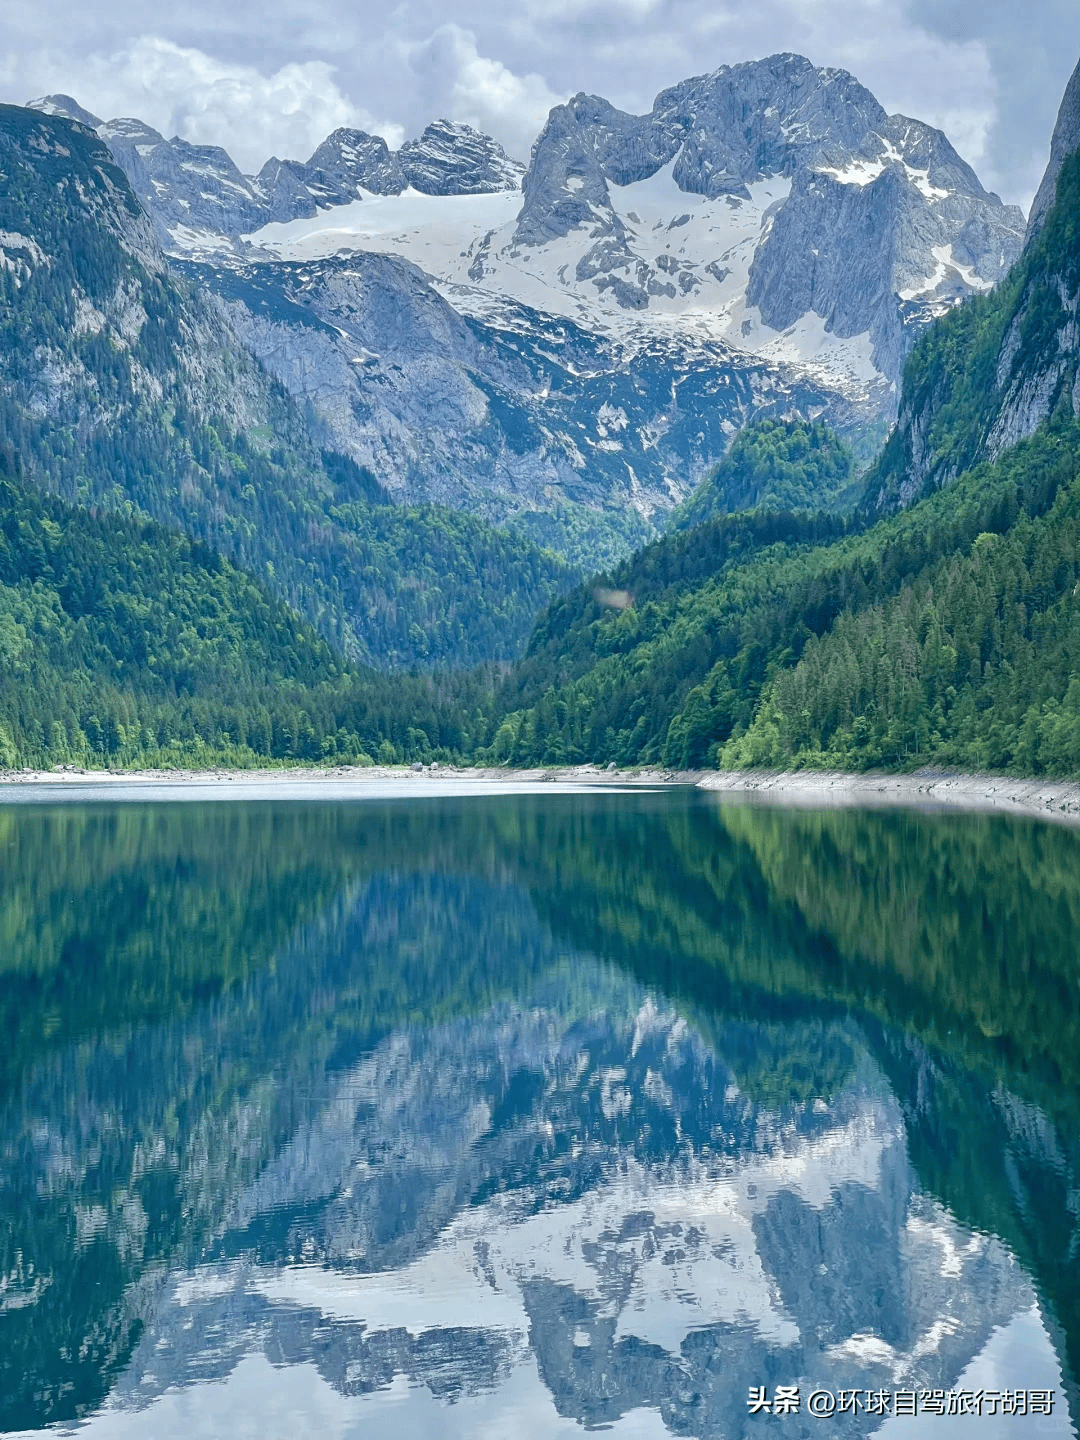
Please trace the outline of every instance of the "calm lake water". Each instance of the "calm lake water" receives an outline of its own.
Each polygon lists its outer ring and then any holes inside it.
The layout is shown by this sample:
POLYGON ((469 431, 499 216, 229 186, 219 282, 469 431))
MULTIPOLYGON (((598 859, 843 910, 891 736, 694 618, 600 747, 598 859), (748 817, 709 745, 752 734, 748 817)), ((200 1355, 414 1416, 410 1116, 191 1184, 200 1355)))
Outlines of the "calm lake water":
POLYGON ((565 1437, 602 1427, 617 1436, 1065 1436, 1080 1403, 1080 831, 1001 817, 774 808, 679 790, 225 801, 3 804, 0 819, 0 1434, 68 1430, 105 1440, 333 1437, 565 1437))

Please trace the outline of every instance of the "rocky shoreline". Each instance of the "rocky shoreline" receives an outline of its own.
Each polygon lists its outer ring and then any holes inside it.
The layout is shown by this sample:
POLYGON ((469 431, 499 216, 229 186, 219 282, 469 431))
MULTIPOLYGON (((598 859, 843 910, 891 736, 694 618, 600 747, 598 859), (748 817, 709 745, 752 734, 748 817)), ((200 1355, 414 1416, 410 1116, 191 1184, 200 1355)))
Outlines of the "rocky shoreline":
POLYGON ((92 789, 98 798, 123 789, 125 799, 136 798, 142 788, 162 799, 162 790, 274 788, 284 797, 301 790, 306 799, 315 791, 329 798, 338 790, 344 797, 361 795, 370 787, 400 787, 430 793, 434 783, 441 794, 482 784, 485 790, 518 790, 550 785, 557 787, 651 788, 675 785, 689 786, 741 800, 819 808, 896 806, 1019 814, 1075 823, 1080 822, 1080 782, 922 770, 909 774, 818 772, 729 772, 602 768, 590 765, 517 770, 434 765, 403 767, 299 767, 243 770, 90 770, 72 767, 50 771, 0 771, 0 802, 8 788, 39 787, 68 799, 92 789))
POLYGON ((696 783, 706 790, 752 797, 762 801, 820 808, 824 806, 911 806, 927 809, 954 809, 1031 815, 1046 819, 1080 822, 1080 783, 1068 780, 1032 779, 927 770, 904 775, 874 773, 856 774, 833 772, 713 772, 700 777, 696 783))

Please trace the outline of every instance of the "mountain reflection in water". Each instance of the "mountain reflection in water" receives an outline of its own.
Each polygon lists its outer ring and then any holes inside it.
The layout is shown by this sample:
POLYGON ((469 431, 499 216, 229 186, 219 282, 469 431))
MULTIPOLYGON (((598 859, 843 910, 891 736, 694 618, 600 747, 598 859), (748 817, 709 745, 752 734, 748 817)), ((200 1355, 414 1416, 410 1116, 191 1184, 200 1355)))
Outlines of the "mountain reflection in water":
POLYGON ((368 802, 15 806, 0 809, 0 1214, 0 1434, 79 1424, 92 1436, 569 1436, 597 1426, 634 1436, 923 1435, 941 1424, 995 1436, 1072 1434, 1080 1369, 1080 832, 1005 818, 766 808, 680 791, 368 802), (1004 1390, 1054 1389, 1053 1416, 905 1419, 849 1412, 821 1422, 804 1411, 810 1390, 1004 1390), (749 1387, 800 1386, 800 1414, 750 1415, 749 1387))

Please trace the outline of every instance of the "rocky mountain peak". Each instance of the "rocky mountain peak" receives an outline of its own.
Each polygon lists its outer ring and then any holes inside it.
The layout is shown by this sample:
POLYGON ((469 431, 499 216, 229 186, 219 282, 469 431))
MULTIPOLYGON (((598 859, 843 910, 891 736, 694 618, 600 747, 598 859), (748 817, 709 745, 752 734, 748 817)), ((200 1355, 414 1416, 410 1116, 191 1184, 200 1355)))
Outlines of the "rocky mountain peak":
POLYGON ((428 195, 480 194, 519 189, 525 167, 510 157, 496 141, 467 125, 440 119, 427 126, 419 138, 405 143, 397 154, 397 160, 413 188, 428 195))
POLYGON ((814 68, 805 58, 786 54, 733 66, 688 80, 659 94, 649 115, 639 117, 620 112, 600 97, 580 95, 553 110, 537 142, 523 187, 526 198, 518 230, 522 243, 540 243, 529 235, 546 236, 552 226, 537 222, 555 183, 563 192, 580 193, 583 179, 625 186, 650 177, 674 158, 673 180, 687 195, 749 197, 748 185, 770 176, 793 177, 802 170, 830 174, 850 185, 868 185, 889 167, 906 167, 928 200, 930 188, 961 188, 1004 209, 984 190, 973 170, 961 159, 942 132, 903 116, 889 117, 871 93, 846 71, 814 68))
POLYGON ((234 236, 266 222, 268 209, 258 186, 242 173, 222 147, 194 145, 176 136, 169 140, 140 120, 128 117, 99 124, 97 130, 147 210, 164 244, 175 241, 176 233, 195 235, 206 232, 234 236))
POLYGON ((781 54, 760 61, 722 67, 711 74, 690 79, 658 95, 653 112, 662 125, 682 142, 679 162, 675 180, 688 192, 709 195, 740 192, 746 184, 768 174, 789 175, 821 147, 847 152, 859 147, 867 133, 879 129, 888 117, 873 95, 846 71, 816 68, 801 55, 781 54))
MULTIPOLYGON (((305 186, 319 204, 341 204, 358 198, 362 189, 379 195, 400 193, 408 185, 397 156, 391 153, 384 139, 356 129, 339 128, 320 144, 302 169, 305 186)), ((292 167, 299 173, 301 167, 292 167)))
POLYGON ((431 196, 492 194, 519 190, 525 167, 508 155, 496 141, 467 125, 437 119, 418 137, 392 152, 383 138, 343 126, 326 138, 306 162, 270 157, 256 177, 243 174, 223 147, 194 145, 176 136, 169 140, 141 120, 126 117, 103 122, 71 97, 57 94, 32 101, 26 108, 75 120, 99 132, 151 217, 164 245, 189 253, 256 230, 271 222, 314 217, 321 209, 350 203, 366 193, 390 197, 411 188, 431 196))
POLYGON ((687 80, 659 94, 649 115, 633 116, 618 110, 601 97, 581 94, 553 110, 536 144, 523 188, 526 198, 518 230, 521 243, 542 243, 554 233, 565 234, 564 221, 576 224, 591 217, 591 203, 608 203, 600 182, 625 186, 648 178, 674 159, 673 179, 682 191, 712 198, 728 194, 749 200, 748 184, 769 175, 789 176, 810 159, 846 155, 863 144, 868 133, 885 126, 888 116, 870 93, 845 71, 819 70, 803 57, 785 54, 719 69, 687 80), (562 217, 545 215, 556 190, 580 196, 576 205, 562 206, 562 217))
MULTIPOLYGON (((149 222, 99 137, 73 117, 59 110, 0 105, 0 146, 8 178, 18 174, 19 180, 0 189, 0 263, 18 276, 37 265, 49 266, 65 244, 85 244, 87 237, 109 236, 105 249, 115 255, 114 244, 152 274, 161 274, 166 264, 149 222), (73 229, 80 240, 70 240, 73 229)), ((90 285, 86 293, 101 314, 106 314, 109 304, 93 288, 109 289, 96 274, 86 272, 69 294, 75 298, 80 285, 90 285)), ((86 323, 98 325, 98 317, 86 323)))
POLYGON ((1078 64, 1067 86, 1060 108, 1051 144, 1050 160, 1032 206, 1028 223, 1027 240, 1029 244, 1042 227, 1055 199, 1057 182, 1062 167, 1067 158, 1080 148, 1080 64, 1078 64))
POLYGON ((708 287, 714 308, 731 307, 736 283, 746 300, 740 339, 761 325, 773 336, 812 316, 840 340, 868 336, 875 369, 896 381, 914 328, 967 294, 987 289, 1003 275, 1020 250, 1023 215, 987 192, 941 131, 904 116, 889 116, 871 93, 846 71, 816 68, 802 56, 782 54, 693 77, 661 93, 647 116, 626 115, 599 97, 580 95, 553 110, 533 150, 513 246, 536 248, 579 237, 573 265, 577 286, 591 286, 629 311, 677 302, 701 304, 708 287), (641 221, 662 180, 671 214, 662 223, 641 221), (656 178, 656 186, 638 202, 634 188, 656 178), (723 202, 707 222, 703 202, 723 202), (741 260, 741 280, 733 279, 733 256, 741 260), (677 244, 666 236, 687 225, 677 244))
POLYGON ((57 93, 28 102, 26 107, 51 116, 59 116, 71 119, 94 130, 102 124, 101 120, 83 107, 69 95, 57 93))
POLYGON ((366 193, 383 196, 398 195, 410 187, 429 195, 481 194, 518 189, 524 167, 509 158, 493 139, 468 127, 441 120, 429 125, 421 137, 392 152, 383 138, 350 128, 337 129, 320 145, 306 163, 273 159, 264 166, 257 180, 278 220, 285 172, 320 208, 350 203, 366 193))

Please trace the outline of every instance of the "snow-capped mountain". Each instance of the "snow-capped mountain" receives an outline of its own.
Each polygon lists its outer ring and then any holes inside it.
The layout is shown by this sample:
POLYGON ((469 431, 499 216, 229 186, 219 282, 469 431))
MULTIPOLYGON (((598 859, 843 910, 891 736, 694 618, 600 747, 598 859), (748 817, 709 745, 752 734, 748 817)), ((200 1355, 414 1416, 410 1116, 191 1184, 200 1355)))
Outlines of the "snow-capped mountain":
POLYGON ((305 162, 270 159, 256 177, 243 175, 223 150, 165 138, 136 120, 100 122, 65 95, 32 103, 97 128, 153 219, 166 251, 215 291, 249 346, 289 388, 322 415, 337 445, 373 468, 398 495, 443 497, 465 505, 546 507, 574 494, 592 503, 630 503, 646 517, 678 501, 723 454, 732 433, 760 413, 822 414, 870 450, 892 416, 903 361, 920 326, 967 295, 992 288, 1020 252, 1025 217, 987 192, 941 131, 886 111, 851 75, 785 55, 720 69, 663 91, 647 116, 626 115, 601 98, 581 95, 551 112, 525 171, 486 135, 441 120, 393 153, 379 137, 339 129, 305 162), (421 288, 435 331, 448 305, 474 338, 437 355, 426 342, 413 354, 406 322, 378 349, 363 337, 373 328, 392 333, 362 306, 376 304, 377 287, 356 278, 361 251, 412 261, 424 274, 379 295, 380 306, 407 292, 402 315, 414 317, 421 288), (447 404, 430 405, 434 370, 455 370, 440 383, 447 404), (503 414, 510 375, 512 422, 503 414))
POLYGON ((147 209, 166 248, 182 252, 194 247, 220 248, 222 242, 274 221, 316 217, 322 208, 344 205, 366 194, 397 195, 408 190, 430 196, 488 193, 509 190, 519 192, 524 166, 507 156, 497 142, 465 125, 439 120, 428 126, 421 136, 391 153, 382 138, 344 127, 333 132, 304 163, 271 157, 256 176, 245 176, 222 147, 195 145, 174 136, 170 141, 140 120, 125 117, 104 123, 67 95, 54 95, 30 102, 28 108, 73 119, 98 131, 147 209))
POLYGON ((359 251, 311 261, 205 263, 173 262, 208 287, 234 331, 283 385, 322 419, 336 447, 372 471, 398 500, 427 498, 474 510, 500 522, 517 510, 547 510, 568 503, 653 515, 667 510, 725 449, 731 435, 755 414, 790 408, 823 415, 840 429, 851 430, 861 413, 845 396, 795 367, 771 365, 704 337, 690 345, 677 333, 613 337, 565 318, 504 300, 485 320, 461 315, 418 267, 391 255, 359 251))
MULTIPOLYGON (((244 989, 190 1015, 141 1028, 121 1047, 99 1046, 92 1065, 73 1046, 39 1076, 24 1106, 9 1106, 0 1135, 17 1158, 18 1196, 40 1187, 52 1237, 74 1211, 132 1279, 116 1302, 117 1329, 134 1337, 111 1379, 112 1413, 140 1417, 142 1433, 167 1433, 162 1409, 209 1380, 224 1387, 253 1356, 270 1360, 256 1405, 279 1412, 289 1370, 302 1366, 307 1393, 355 1402, 352 1431, 380 1434, 375 1407, 406 1376, 416 1404, 452 1400, 438 1434, 518 1434, 501 1419, 524 1391, 531 1414, 558 1415, 594 1429, 647 1409, 660 1412, 650 1434, 752 1436, 759 1431, 745 1404, 750 1384, 801 1383, 806 1389, 978 1388, 962 1378, 980 1365, 987 1389, 1018 1383, 1061 1385, 1035 1287, 1022 1262, 997 1235, 975 1232, 929 1192, 912 1162, 901 1084, 910 1073, 927 1123, 940 1122, 949 1095, 933 1057, 902 1041, 903 1061, 890 1082, 856 1022, 814 1012, 768 1021, 752 1013, 701 1028, 615 967, 545 934, 526 888, 468 878, 379 875, 333 904, 244 989), (446 1017, 400 1020, 341 1065, 356 997, 427 945, 452 976, 467 952, 484 977, 514 978, 516 997, 478 1006, 458 1000, 446 1017), (844 1055, 823 1096, 790 1099, 764 1077, 808 1077, 808 1057, 844 1055), (84 1079, 77 1115, 55 1104, 50 1128, 39 1120, 48 1100, 80 1062, 84 1079), (146 1226, 147 1175, 169 1189, 177 1228, 146 1226), (96 1209, 102 1152, 115 1179, 96 1209), (158 1075, 187 1101, 177 1122, 158 1075)), ((1015 1134, 1017 1185, 1052 1168, 1032 1160, 1032 1135, 1015 1134)), ((1044 1116, 1000 1089, 995 1093, 1031 1131, 1054 1135, 1044 1116)), ((70 1277, 79 1251, 53 1239, 56 1281, 70 1277)), ((865 1435, 867 1425, 851 1412, 826 1434, 865 1435)))
MULTIPOLYGON (((361 1429, 398 1376, 407 1376, 417 1403, 448 1399, 500 1413, 525 1382, 532 1414, 572 1416, 583 1427, 611 1426, 633 1411, 659 1410, 655 1433, 752 1436, 745 1396, 765 1376, 811 1388, 952 1388, 972 1363, 1008 1375, 1003 1333, 1054 1384, 1056 1364, 1034 1288, 1015 1256, 996 1238, 973 1233, 923 1190, 908 1158, 903 1113, 854 1029, 829 1035, 857 1055, 851 1078, 827 1103, 774 1111, 742 1092, 721 1054, 677 1015, 615 980, 597 985, 595 960, 576 960, 608 1005, 585 1015, 538 1003, 394 1032, 349 1070, 312 1084, 312 1112, 251 1180, 228 1196, 217 1256, 164 1276, 142 1301, 146 1327, 113 1391, 117 1408, 157 1419, 167 1398, 211 1379, 226 1385, 247 1357, 265 1355, 276 1367, 307 1366, 309 1385, 360 1404, 361 1429)), ((774 1055, 803 1058, 819 1032, 795 1023, 770 1036, 774 1055)), ((739 1024, 724 1037, 745 1056, 765 1047, 760 1027, 739 1024)), ((506 1433, 501 1426, 447 1420, 441 1434, 506 1433)), ((866 1433, 851 1415, 837 1434, 866 1433)))
POLYGON ((592 289, 627 311, 708 312, 725 337, 741 348, 782 350, 781 337, 810 359, 830 338, 869 359, 889 379, 897 379, 904 355, 905 305, 942 310, 963 294, 990 288, 1019 252, 1024 217, 987 193, 941 132, 901 116, 888 116, 869 91, 844 71, 816 69, 799 56, 785 55, 725 68, 662 92, 646 117, 627 116, 596 97, 580 96, 553 111, 537 143, 523 187, 524 204, 504 253, 509 259, 561 254, 561 283, 579 294, 592 289))
POLYGON ((438 210, 401 193, 322 213, 313 224, 280 222, 248 235, 252 243, 287 258, 313 259, 346 248, 386 248, 422 264, 466 313, 484 313, 503 296, 594 325, 702 333, 770 359, 812 364, 823 378, 840 385, 897 380, 914 330, 964 296, 989 289, 1015 260, 1023 240, 1024 215, 987 192, 941 131, 901 116, 889 116, 866 89, 845 72, 816 69, 799 56, 780 56, 699 76, 661 94, 648 116, 627 116, 600 98, 581 95, 553 111, 533 150, 521 193, 493 193, 438 210))

